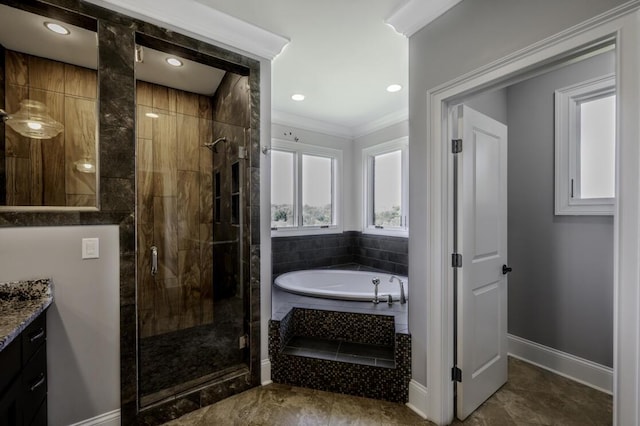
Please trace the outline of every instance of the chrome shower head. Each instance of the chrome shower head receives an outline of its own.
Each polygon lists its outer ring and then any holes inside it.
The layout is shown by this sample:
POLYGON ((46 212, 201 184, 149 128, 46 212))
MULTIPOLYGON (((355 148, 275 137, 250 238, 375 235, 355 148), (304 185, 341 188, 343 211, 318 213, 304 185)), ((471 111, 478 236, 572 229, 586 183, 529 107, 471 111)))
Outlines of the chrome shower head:
POLYGON ((221 137, 212 142, 208 142, 201 146, 208 148, 213 152, 217 153, 216 145, 221 142, 225 142, 227 140, 226 137, 221 137))

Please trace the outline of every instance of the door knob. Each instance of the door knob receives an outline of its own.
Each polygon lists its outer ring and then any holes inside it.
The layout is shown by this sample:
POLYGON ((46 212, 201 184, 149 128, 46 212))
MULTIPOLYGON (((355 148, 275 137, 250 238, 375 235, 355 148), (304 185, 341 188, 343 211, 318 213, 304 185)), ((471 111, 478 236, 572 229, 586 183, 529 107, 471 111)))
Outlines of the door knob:
POLYGON ((507 266, 508 265, 503 265, 502 267, 502 271, 503 275, 505 275, 512 271, 512 268, 507 266))

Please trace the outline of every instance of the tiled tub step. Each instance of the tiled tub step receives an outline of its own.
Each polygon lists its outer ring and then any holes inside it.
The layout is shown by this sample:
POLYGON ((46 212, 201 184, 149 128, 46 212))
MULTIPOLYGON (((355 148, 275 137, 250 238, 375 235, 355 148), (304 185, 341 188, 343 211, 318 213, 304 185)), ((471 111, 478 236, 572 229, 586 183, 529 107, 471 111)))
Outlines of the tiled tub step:
POLYGON ((411 374, 411 338, 409 334, 395 332, 394 318, 390 316, 318 310, 294 307, 281 321, 271 320, 269 331, 269 352, 274 382, 397 402, 408 402, 408 386, 411 374))
POLYGON ((310 337, 294 336, 287 342, 282 350, 282 354, 357 364, 374 366, 388 368, 395 368, 394 351, 394 346, 387 346, 349 342, 310 337))

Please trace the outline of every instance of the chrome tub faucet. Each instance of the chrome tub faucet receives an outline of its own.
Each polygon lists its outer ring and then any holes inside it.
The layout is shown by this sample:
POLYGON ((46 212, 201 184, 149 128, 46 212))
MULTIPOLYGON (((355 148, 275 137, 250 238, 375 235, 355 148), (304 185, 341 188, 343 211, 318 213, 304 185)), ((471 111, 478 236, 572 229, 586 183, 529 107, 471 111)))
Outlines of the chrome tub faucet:
POLYGON ((403 281, 401 279, 394 275, 392 275, 389 280, 391 284, 395 278, 399 283, 400 287, 400 303, 402 304, 406 304, 407 300, 405 294, 403 281))
POLYGON ((374 285, 374 299, 371 301, 375 304, 377 304, 379 303, 378 292, 378 285, 380 284, 380 280, 378 277, 374 277, 372 280, 372 284, 374 285))

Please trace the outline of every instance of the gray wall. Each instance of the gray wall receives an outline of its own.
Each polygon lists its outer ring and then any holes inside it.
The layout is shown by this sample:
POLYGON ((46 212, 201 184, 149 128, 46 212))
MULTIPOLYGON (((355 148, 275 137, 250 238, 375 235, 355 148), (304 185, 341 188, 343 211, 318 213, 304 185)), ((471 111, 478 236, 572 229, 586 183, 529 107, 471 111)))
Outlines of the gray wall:
POLYGON ((119 297, 119 254, 118 225, 102 226, 0 228, 0 282, 52 276, 54 284, 54 301, 47 312, 48 422, 49 426, 62 426, 82 421, 120 408, 119 297), (100 259, 81 260, 81 238, 100 238, 100 259))
POLYGON ((477 95, 468 98, 464 100, 464 104, 477 111, 506 125, 508 120, 507 95, 507 88, 487 92, 483 92, 477 95))
POLYGON ((509 231, 508 239, 509 261, 514 270, 509 276, 509 333, 611 367, 613 360, 613 216, 554 216, 554 91, 558 89, 615 71, 615 57, 612 51, 508 87, 507 93, 509 142, 508 161, 508 209, 509 231))
POLYGON ((410 201, 411 233, 409 243, 409 273, 412 286, 409 314, 413 354, 412 377, 420 383, 426 386, 426 332, 427 312, 424 308, 427 301, 426 285, 428 274, 425 261, 428 252, 429 236, 427 231, 429 202, 424 188, 428 178, 427 140, 428 142, 426 91, 464 74, 624 3, 626 0, 542 0, 538 1, 522 0, 465 0, 411 37, 409 42, 410 128, 410 201))

